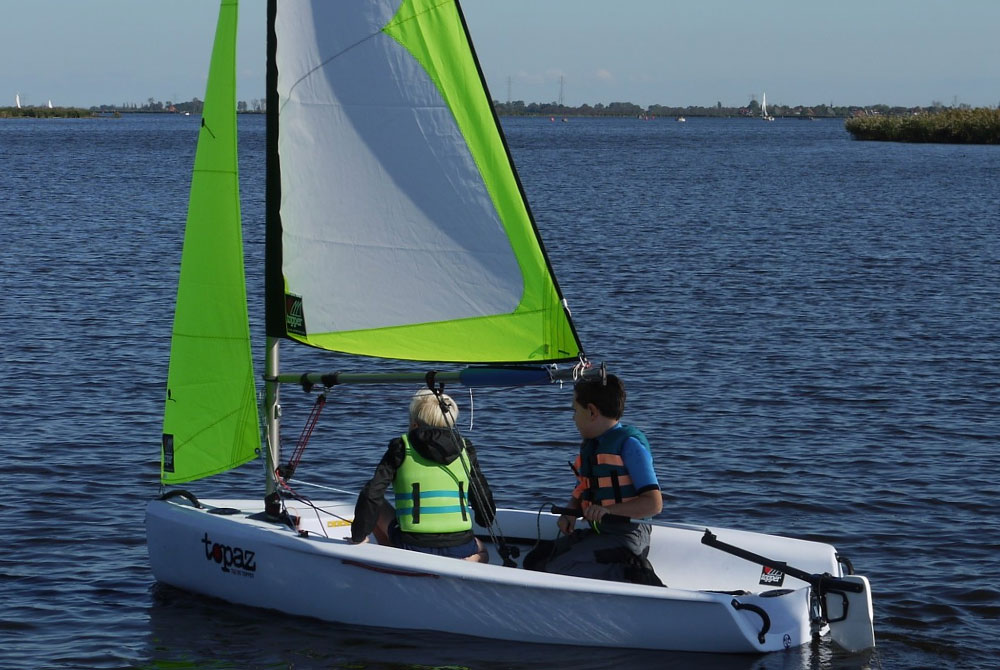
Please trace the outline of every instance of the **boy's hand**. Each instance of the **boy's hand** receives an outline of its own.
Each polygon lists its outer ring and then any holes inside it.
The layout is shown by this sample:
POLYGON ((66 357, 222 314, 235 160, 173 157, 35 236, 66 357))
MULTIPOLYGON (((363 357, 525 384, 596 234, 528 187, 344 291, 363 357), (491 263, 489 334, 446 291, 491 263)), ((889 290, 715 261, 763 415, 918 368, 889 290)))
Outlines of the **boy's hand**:
POLYGON ((561 514, 557 520, 557 526, 563 534, 570 535, 574 532, 576 520, 576 517, 564 514, 561 514))

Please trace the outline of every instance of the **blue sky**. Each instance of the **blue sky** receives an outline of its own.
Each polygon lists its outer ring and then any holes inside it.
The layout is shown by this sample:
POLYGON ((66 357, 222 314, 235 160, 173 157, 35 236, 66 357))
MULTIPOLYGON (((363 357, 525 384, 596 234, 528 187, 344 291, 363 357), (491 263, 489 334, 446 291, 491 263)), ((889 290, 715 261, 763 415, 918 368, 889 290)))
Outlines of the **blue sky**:
MULTIPOLYGON (((985 106, 1000 106, 1000 0, 684 0, 465 0, 463 7, 493 98, 537 102, 562 101, 569 106, 626 101, 639 104, 740 106, 766 91, 769 104, 927 105, 934 101, 985 106)), ((218 3, 213 0, 0 0, 0 106, 12 105, 17 92, 25 103, 82 106, 110 103, 180 100, 202 97, 218 3)), ((264 97, 264 0, 242 0, 238 96, 244 100, 264 97)))

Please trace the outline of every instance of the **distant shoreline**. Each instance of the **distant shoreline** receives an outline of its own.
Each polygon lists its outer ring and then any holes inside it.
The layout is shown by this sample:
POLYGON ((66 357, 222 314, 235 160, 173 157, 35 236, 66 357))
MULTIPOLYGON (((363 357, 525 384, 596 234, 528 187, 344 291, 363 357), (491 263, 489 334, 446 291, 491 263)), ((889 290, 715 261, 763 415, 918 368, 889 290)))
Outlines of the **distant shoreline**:
POLYGON ((77 108, 55 107, 51 108, 45 107, 0 107, 0 118, 94 118, 100 116, 89 109, 77 108))
MULTIPOLYGON (((554 102, 544 103, 517 101, 502 102, 494 100, 493 104, 496 115, 504 117, 628 117, 644 119, 666 118, 727 118, 738 117, 761 118, 760 104, 755 99, 741 107, 726 107, 719 102, 712 106, 668 106, 656 104, 644 107, 628 102, 585 104, 573 107, 554 102)), ((161 102, 150 98, 146 104, 99 105, 87 108, 75 107, 0 107, 0 118, 80 118, 118 114, 155 113, 200 114, 204 103, 198 97, 186 102, 161 102)), ((940 113, 952 110, 970 110, 970 106, 947 107, 939 102, 933 102, 927 107, 904 107, 881 104, 864 106, 823 104, 790 106, 778 104, 768 104, 768 115, 777 118, 795 118, 799 119, 914 116, 940 113)), ((262 99, 237 102, 237 113, 264 113, 266 102, 262 99)))
MULTIPOLYGON (((773 118, 807 120, 844 119, 844 127, 855 140, 909 142, 984 144, 1000 144, 1000 109, 986 108, 945 109, 936 111, 849 109, 850 115, 827 114, 803 113, 801 109, 792 114, 774 114, 773 118)), ((657 108, 657 112, 637 111, 625 103, 616 103, 610 107, 544 109, 531 106, 509 106, 495 103, 495 111, 500 118, 547 118, 553 121, 574 118, 634 118, 644 121, 689 118, 744 118, 757 121, 761 117, 744 109, 735 110, 719 107, 704 109, 685 108, 669 111, 665 108, 657 108)), ((178 116, 198 116, 202 111, 199 104, 196 111, 157 108, 139 109, 16 107, 0 108, 0 119, 81 119, 120 118, 127 114, 158 114, 178 116)), ((236 114, 264 114, 262 109, 249 109, 243 104, 236 114)))
MULTIPOLYGON (((200 116, 202 112, 184 113, 146 110, 96 111, 82 109, 62 110, 34 110, 39 113, 33 113, 29 110, 16 110, 12 112, 8 109, 0 108, 0 119, 108 119, 136 115, 189 116, 200 116)), ((561 114, 533 113, 503 113, 498 111, 497 116, 501 118, 519 118, 558 119, 606 118, 610 119, 637 118, 644 120, 673 120, 675 115, 653 115, 565 113, 561 114)), ((760 118, 737 114, 683 114, 679 115, 688 118, 742 118, 753 120, 760 118)), ((830 116, 776 116, 776 118, 809 120, 826 119, 842 119, 846 117, 830 116)), ((242 116, 265 115, 264 111, 238 111, 237 115, 242 116)))

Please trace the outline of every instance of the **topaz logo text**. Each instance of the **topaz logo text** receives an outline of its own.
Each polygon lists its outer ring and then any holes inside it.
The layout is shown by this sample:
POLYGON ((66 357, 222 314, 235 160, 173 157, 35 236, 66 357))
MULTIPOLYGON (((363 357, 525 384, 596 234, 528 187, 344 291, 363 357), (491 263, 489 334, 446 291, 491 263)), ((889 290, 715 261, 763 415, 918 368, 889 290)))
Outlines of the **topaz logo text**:
POLYGON ((207 560, 214 561, 219 564, 223 572, 244 576, 252 576, 256 569, 255 552, 244 548, 230 546, 212 542, 206 532, 201 540, 205 547, 205 556, 207 560))

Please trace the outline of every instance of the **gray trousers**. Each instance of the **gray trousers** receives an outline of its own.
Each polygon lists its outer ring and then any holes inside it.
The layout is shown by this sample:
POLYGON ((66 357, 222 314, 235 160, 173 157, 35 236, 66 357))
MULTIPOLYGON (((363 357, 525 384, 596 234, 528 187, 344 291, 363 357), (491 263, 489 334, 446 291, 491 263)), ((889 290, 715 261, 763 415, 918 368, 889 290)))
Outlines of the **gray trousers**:
POLYGON ((570 536, 563 535, 556 540, 553 555, 545 566, 545 572, 615 581, 625 581, 625 562, 626 552, 643 557, 649 546, 651 526, 647 524, 630 524, 622 528, 602 528, 600 533, 593 530, 577 530, 570 536))

